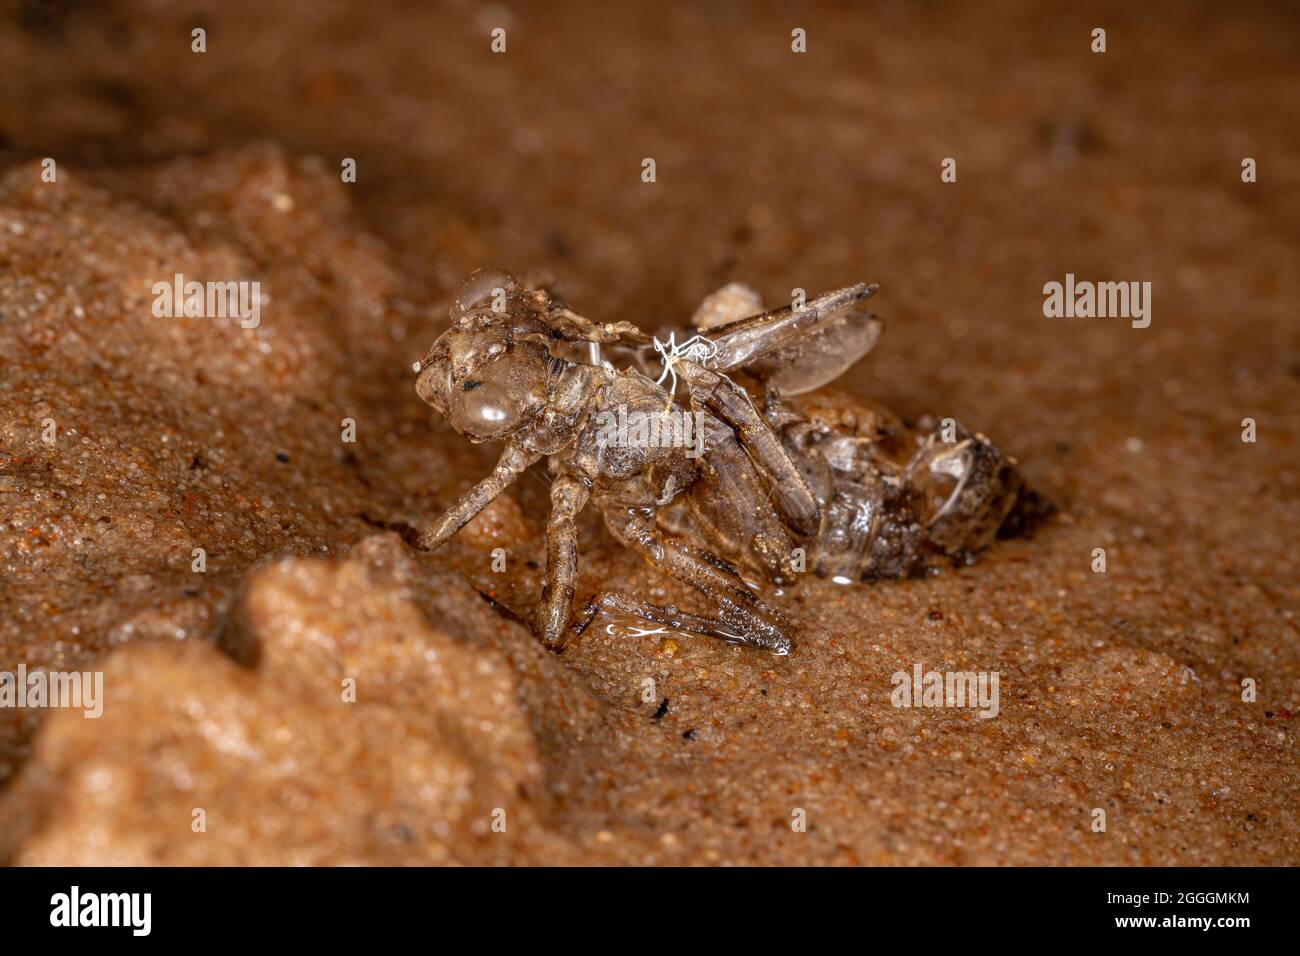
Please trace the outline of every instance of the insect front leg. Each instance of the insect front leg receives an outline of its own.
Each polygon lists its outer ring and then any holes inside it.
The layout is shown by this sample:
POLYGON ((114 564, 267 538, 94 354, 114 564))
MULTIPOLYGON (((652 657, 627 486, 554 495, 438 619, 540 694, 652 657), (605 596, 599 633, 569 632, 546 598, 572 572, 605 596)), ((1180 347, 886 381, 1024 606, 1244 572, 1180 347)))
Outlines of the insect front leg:
POLYGON ((541 456, 528 453, 509 444, 491 474, 459 499, 443 516, 435 526, 420 536, 418 546, 422 550, 435 551, 492 502, 496 497, 541 456))
POLYGON ((574 593, 578 553, 576 517, 589 499, 590 491, 586 481, 563 474, 551 484, 551 513, 547 528, 547 558, 542 603, 539 612, 539 627, 542 643, 554 650, 561 650, 565 641, 574 593))

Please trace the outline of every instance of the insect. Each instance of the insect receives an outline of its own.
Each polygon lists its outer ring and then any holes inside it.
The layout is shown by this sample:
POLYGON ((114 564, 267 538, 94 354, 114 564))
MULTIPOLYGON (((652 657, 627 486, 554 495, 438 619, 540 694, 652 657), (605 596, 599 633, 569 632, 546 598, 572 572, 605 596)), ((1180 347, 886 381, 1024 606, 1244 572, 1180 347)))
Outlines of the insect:
POLYGON ((815 390, 836 378, 874 346, 884 326, 864 305, 877 288, 862 283, 768 312, 749 289, 734 284, 712 295, 695 315, 696 334, 682 341, 654 339, 629 322, 599 323, 576 314, 547 289, 529 289, 499 270, 478 270, 463 282, 453 298, 451 324, 415 367, 417 393, 471 441, 505 443, 496 467, 418 538, 417 547, 436 551, 532 465, 546 459, 552 475, 544 587, 534 628, 545 645, 559 652, 603 610, 782 654, 791 651, 793 628, 787 617, 746 583, 744 570, 777 585, 793 584, 803 569, 844 582, 920 574, 940 561, 967 562, 1041 500, 1026 491, 1014 463, 985 438, 952 420, 913 427, 881 407, 815 390), (710 599, 710 616, 652 603, 609 590, 572 612, 579 553, 576 518, 588 505, 598 509, 612 538, 710 599))

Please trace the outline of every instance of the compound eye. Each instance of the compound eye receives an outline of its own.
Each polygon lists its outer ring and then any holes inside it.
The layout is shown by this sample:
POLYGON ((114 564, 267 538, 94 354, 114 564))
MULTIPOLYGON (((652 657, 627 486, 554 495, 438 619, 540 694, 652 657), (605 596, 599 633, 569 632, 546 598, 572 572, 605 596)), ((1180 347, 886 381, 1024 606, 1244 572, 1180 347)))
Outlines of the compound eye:
POLYGON ((518 282, 509 274, 501 269, 477 269, 463 280, 454 294, 451 315, 453 321, 474 311, 491 310, 498 313, 508 311, 510 301, 517 292, 518 282))
POLYGON ((520 427, 538 407, 546 404, 547 365, 545 352, 529 346, 518 346, 496 361, 478 365, 465 375, 456 377, 450 397, 452 427, 462 434, 484 441, 502 437, 520 427))
POLYGON ((458 397, 454 424, 457 429, 470 434, 486 437, 511 429, 518 424, 521 409, 517 400, 499 383, 492 382, 484 383, 472 380, 463 381, 458 397))

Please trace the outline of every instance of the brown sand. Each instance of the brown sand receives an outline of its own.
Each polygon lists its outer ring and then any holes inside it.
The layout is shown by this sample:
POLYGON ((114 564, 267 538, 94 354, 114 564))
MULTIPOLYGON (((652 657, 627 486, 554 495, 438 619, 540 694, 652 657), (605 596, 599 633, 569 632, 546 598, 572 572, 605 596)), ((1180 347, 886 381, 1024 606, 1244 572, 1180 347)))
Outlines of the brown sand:
MULTIPOLYGON (((1091 11, 959 4, 678 9, 570 5, 485 14, 469 4, 161 3, 13 3, 0 25, 0 389, 0 667, 103 668, 105 715, 0 709, 0 857, 9 862, 585 862, 1294 864, 1300 861, 1294 714, 1300 707, 1295 533, 1300 346, 1295 321, 1300 126, 1300 18, 1292 8, 1112 4, 1091 11), (1001 543, 976 566, 922 581, 843 587, 815 578, 781 600, 801 625, 796 653, 784 660, 690 636, 632 636, 627 622, 605 622, 559 659, 474 591, 525 614, 538 596, 546 486, 531 475, 435 557, 416 555, 360 517, 427 523, 491 465, 494 450, 469 446, 416 400, 410 368, 445 321, 446 294, 462 273, 486 264, 551 272, 579 311, 652 327, 681 320, 718 284, 747 280, 773 301, 862 279, 879 282, 885 340, 842 384, 907 414, 953 415, 991 435, 1063 512, 1032 539, 1001 543), (154 319, 150 286, 179 272, 196 279, 259 278, 270 300, 255 331, 218 319, 154 319), (1041 287, 1064 276, 1153 282, 1153 324, 1043 318, 1041 287), (999 671, 1001 713, 892 707, 890 675, 920 662, 926 669, 999 671), (508 53, 489 53, 488 31, 508 27, 508 53), (808 30, 809 54, 788 53, 792 27, 808 30), (1087 50, 1095 25, 1108 28, 1108 54, 1087 50), (1241 157, 1258 159, 1259 183, 1240 182, 1241 157), (192 27, 208 28, 208 53, 189 52, 192 27), (342 157, 358 159, 359 182, 338 181, 342 157), (958 183, 938 181, 945 156, 958 158, 958 183), (509 549, 508 572, 491 573, 492 548, 509 549), (58 183, 40 182, 44 156, 58 159, 58 183), (640 182, 642 158, 657 159, 657 183, 640 182), (1258 421, 1258 443, 1241 442, 1242 418, 1258 421), (1091 573, 1092 549, 1106 548, 1108 572, 1091 573), (357 443, 340 442, 342 418, 357 421, 357 443), (206 549, 207 573, 190 571, 195 547, 206 549)), ((613 580, 651 600, 691 600, 685 590, 614 546, 590 516, 584 525, 580 597, 613 580)))

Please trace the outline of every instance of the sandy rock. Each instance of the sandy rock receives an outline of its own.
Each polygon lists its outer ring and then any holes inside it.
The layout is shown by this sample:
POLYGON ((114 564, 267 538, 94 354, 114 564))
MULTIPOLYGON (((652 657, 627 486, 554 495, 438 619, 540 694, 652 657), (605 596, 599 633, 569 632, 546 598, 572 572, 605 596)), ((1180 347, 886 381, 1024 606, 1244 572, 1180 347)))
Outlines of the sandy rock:
POLYGON ((252 669, 203 644, 139 645, 112 654, 105 665, 106 710, 98 721, 65 711, 52 717, 6 808, 9 835, 4 855, 18 864, 358 864, 564 862, 571 850, 548 830, 537 810, 544 789, 536 744, 516 694, 513 673, 500 655, 452 636, 453 622, 432 625, 395 579, 370 559, 401 547, 390 540, 370 544, 348 560, 284 559, 253 573, 237 610, 252 669))

